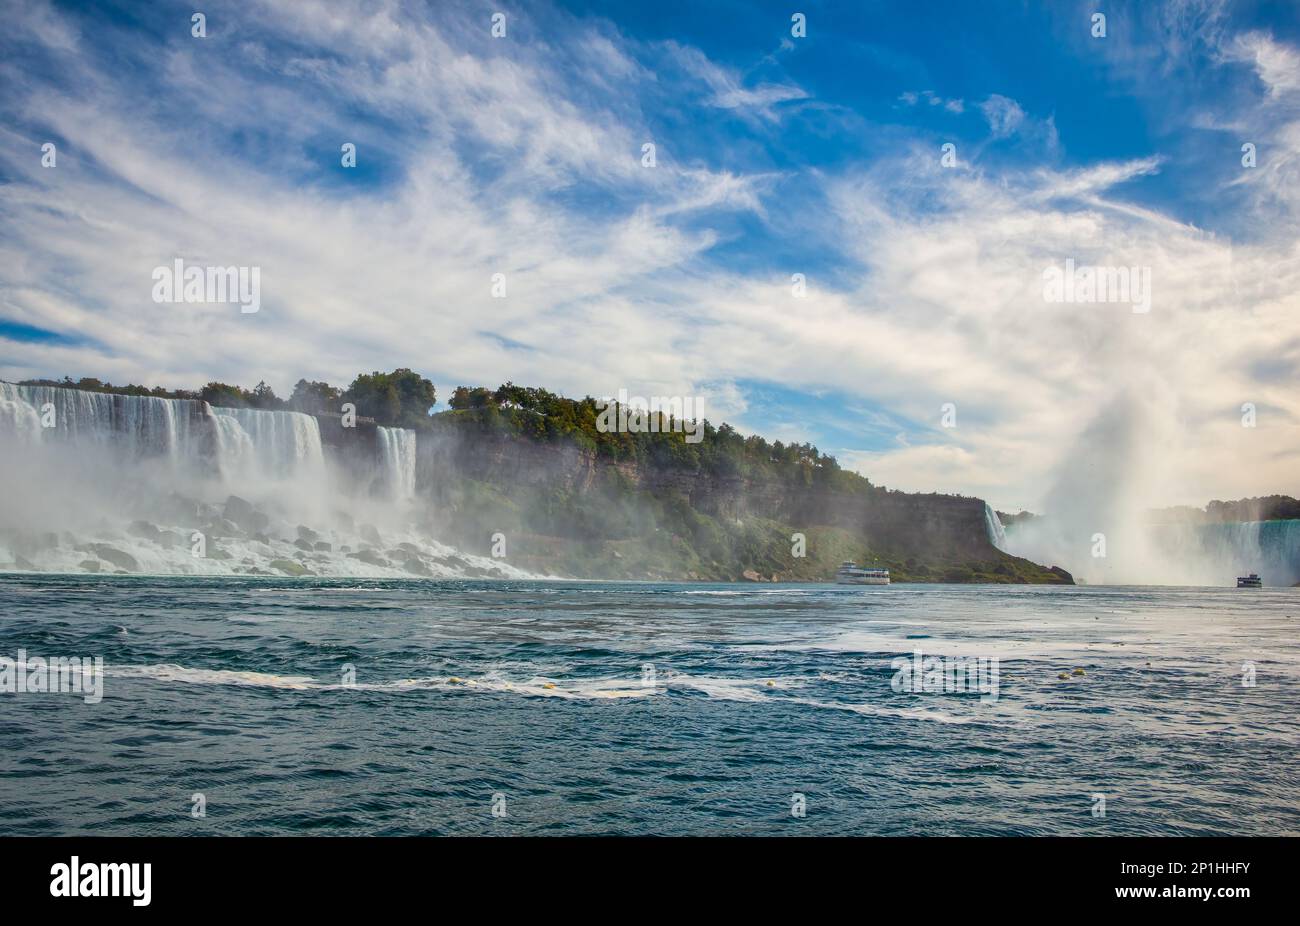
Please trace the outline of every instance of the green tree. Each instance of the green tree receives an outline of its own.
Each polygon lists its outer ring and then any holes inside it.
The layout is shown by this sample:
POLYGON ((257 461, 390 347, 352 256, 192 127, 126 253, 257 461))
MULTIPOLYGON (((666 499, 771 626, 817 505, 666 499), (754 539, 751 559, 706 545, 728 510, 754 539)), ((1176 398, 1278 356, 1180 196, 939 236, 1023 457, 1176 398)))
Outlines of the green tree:
POLYGON ((240 387, 218 382, 211 382, 203 386, 199 393, 199 398, 213 406, 242 408, 250 407, 249 396, 247 392, 240 387))
POLYGON ((432 382, 407 368, 400 368, 390 373, 375 372, 358 376, 348 388, 342 398, 355 404, 359 415, 372 417, 381 425, 415 428, 425 427, 428 419, 428 411, 436 402, 436 391, 432 382))
POLYGON ((341 402, 341 390, 324 382, 301 379, 295 384, 289 403, 292 409, 310 414, 316 414, 328 412, 339 413, 341 402))

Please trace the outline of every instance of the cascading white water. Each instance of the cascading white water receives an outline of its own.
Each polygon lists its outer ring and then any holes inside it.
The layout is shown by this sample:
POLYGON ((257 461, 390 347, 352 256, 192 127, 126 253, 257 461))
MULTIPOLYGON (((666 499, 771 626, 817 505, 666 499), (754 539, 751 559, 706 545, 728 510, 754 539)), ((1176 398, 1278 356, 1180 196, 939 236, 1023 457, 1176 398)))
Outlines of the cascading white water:
POLYGON ((17 442, 27 444, 39 441, 41 436, 40 416, 36 408, 23 397, 18 386, 0 381, 0 434, 11 436, 17 442))
POLYGON ((1006 534, 1006 551, 1040 562, 1058 564, 1089 584, 1177 585, 1234 587, 1236 577, 1256 572, 1267 586, 1289 586, 1300 582, 1300 520, 1229 522, 1137 523, 1127 531, 1108 537, 1103 531, 1072 537, 1048 516, 1016 524, 1006 534))
POLYGON ((386 485, 391 495, 397 499, 408 499, 414 496, 415 488, 416 454, 416 436, 414 431, 408 429, 392 428, 380 426, 377 430, 380 455, 384 468, 386 485))
POLYGON ((205 402, 0 383, 0 481, 11 489, 0 497, 0 570, 208 574, 461 577, 467 574, 520 578, 529 574, 494 560, 462 554, 427 536, 415 508, 416 436, 412 430, 378 427, 373 442, 349 442, 334 460, 327 459, 318 419, 298 412, 212 408, 205 402), (374 486, 383 486, 384 499, 375 498, 374 486))
MULTIPOLYGON (((1152 530, 1156 547, 1172 559, 1194 567, 1197 580, 1218 585, 1234 585, 1236 577, 1256 572, 1266 586, 1290 586, 1300 582, 1300 520, 1282 520, 1169 525, 1153 525, 1152 530)), ((1185 574, 1184 582, 1191 577, 1185 574)))
POLYGON ((314 417, 299 412, 227 408, 212 409, 217 421, 218 464, 223 472, 263 478, 316 480, 324 471, 324 456, 319 425, 314 417))
POLYGON ((110 446, 134 458, 150 457, 163 459, 174 468, 181 469, 197 464, 204 454, 204 418, 210 414, 206 402, 99 393, 58 387, 28 386, 0 383, 0 425, 7 433, 24 440, 63 440, 79 445, 110 446))
POLYGON ((996 512, 989 504, 985 503, 984 508, 985 523, 987 536, 990 543, 999 550, 1005 552, 1007 545, 1005 529, 996 512))

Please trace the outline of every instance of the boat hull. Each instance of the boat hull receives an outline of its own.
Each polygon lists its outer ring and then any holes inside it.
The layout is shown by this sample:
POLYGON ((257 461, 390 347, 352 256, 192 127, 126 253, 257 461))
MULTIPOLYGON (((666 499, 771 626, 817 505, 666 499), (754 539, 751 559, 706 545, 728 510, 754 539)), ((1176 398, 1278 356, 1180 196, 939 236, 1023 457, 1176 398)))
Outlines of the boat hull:
POLYGON ((837 577, 836 584, 853 585, 889 585, 891 580, 887 577, 837 577))

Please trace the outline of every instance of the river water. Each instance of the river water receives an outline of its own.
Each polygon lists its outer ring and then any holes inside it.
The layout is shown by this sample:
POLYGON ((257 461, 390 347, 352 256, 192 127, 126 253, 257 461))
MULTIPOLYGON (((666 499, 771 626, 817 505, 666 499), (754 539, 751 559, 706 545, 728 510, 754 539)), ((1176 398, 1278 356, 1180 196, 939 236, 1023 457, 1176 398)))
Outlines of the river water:
POLYGON ((102 699, 36 691, 0 692, 0 834, 1300 834, 1300 590, 904 585, 876 588, 831 586, 30 575, 0 575, 0 658, 101 657, 102 699), (899 690, 896 658, 983 657, 997 684, 979 691, 899 690))

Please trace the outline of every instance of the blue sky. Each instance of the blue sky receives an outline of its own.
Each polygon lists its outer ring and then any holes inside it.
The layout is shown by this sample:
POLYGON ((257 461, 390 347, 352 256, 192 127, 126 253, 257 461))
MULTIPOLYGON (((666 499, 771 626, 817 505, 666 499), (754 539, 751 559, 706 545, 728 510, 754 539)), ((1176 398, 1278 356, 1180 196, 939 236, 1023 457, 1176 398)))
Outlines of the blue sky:
POLYGON ((0 378, 76 375, 174 386, 266 380, 284 394, 300 376, 346 384, 358 371, 412 366, 440 385, 530 383, 572 394, 703 395, 708 417, 784 440, 810 440, 882 485, 980 495, 1005 508, 1040 505, 1100 414, 1128 402, 1142 433, 1122 448, 1155 503, 1299 490, 1300 408, 1296 388, 1300 319, 1300 16, 1294 3, 1159 3, 399 3, 205 3, 207 36, 191 35, 192 4, 5 3, 0 87, 0 378), (153 303, 150 272, 174 261, 262 268, 262 310, 153 303), (1122 306, 1045 304, 1041 273, 1066 261, 1151 268, 1154 296, 1149 315, 1122 306), (1244 401, 1262 410, 1249 434, 1239 421, 1244 401), (357 167, 340 164, 342 143, 357 145, 357 167), (807 36, 791 35, 791 13, 806 14, 807 36), (57 145, 57 166, 41 167, 43 143, 57 145), (496 272, 507 278, 506 299, 489 294, 496 272), (496 11, 506 13, 506 36, 490 35, 496 11), (1257 146, 1257 166, 1242 166, 1245 142, 1257 146), (1094 12, 1106 15, 1106 36, 1092 36, 1094 12), (642 166, 644 143, 656 145, 656 166, 642 166), (790 291, 794 273, 808 280, 803 298, 790 291), (940 420, 947 403, 957 408, 955 428, 940 420), (941 164, 942 145, 955 145, 955 164, 941 164))

